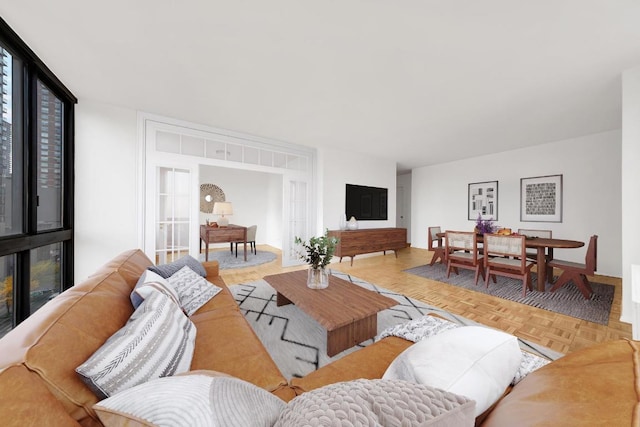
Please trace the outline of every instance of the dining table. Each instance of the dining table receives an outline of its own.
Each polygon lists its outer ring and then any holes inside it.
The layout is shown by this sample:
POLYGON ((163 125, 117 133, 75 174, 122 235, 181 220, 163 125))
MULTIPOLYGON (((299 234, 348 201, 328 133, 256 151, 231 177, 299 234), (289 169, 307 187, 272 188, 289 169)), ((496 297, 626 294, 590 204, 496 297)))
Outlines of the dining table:
POLYGON ((544 293, 547 282, 551 283, 552 277, 547 279, 547 262, 553 259, 553 249, 564 249, 584 247, 585 243, 581 241, 573 240, 550 238, 528 237, 525 240, 525 247, 532 249, 536 249, 537 253, 536 264, 537 262, 537 290, 544 293))
MULTIPOLYGON (((550 238, 530 237, 526 237, 525 242, 525 247, 536 250, 537 276, 537 290, 541 292, 545 291, 547 281, 551 283, 552 277, 547 279, 547 263, 553 259, 553 249, 560 249, 579 248, 585 246, 584 242, 576 240, 550 238)), ((445 238, 447 233, 438 233, 438 238, 445 238)), ((478 234, 478 243, 483 243, 483 236, 478 234)))

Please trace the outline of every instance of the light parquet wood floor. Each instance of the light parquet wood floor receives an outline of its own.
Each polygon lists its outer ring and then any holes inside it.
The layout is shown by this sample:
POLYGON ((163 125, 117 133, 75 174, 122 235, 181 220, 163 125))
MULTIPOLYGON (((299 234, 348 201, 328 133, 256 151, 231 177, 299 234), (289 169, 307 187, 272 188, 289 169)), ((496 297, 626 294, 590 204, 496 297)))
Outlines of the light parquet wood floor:
MULTIPOLYGON (((622 285, 619 277, 595 276, 598 282, 615 285, 615 295, 608 325, 605 326, 498 298, 409 274, 402 272, 406 269, 425 264, 430 261, 432 253, 424 249, 407 248, 399 251, 397 259, 393 254, 356 257, 352 267, 347 257, 340 264, 335 257, 330 268, 347 273, 362 279, 484 324, 540 344, 559 352, 568 353, 600 342, 622 338, 631 338, 631 325, 620 322, 622 285)), ((258 245, 258 249, 271 251, 278 254, 278 258, 273 262, 248 268, 221 271, 221 275, 228 285, 236 284, 260 279, 267 275, 308 268, 304 266, 281 268, 281 252, 269 246, 258 245)))

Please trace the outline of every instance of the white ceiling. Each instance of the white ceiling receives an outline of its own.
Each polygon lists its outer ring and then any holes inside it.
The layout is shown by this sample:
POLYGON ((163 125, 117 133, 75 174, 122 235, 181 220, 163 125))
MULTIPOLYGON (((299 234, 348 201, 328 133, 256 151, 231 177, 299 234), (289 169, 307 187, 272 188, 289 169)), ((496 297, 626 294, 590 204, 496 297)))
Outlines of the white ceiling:
POLYGON ((113 0, 102 2, 82 0, 0 0, 0 15, 80 100, 93 100, 302 145, 342 147, 396 160, 401 170, 621 128, 621 71, 640 64, 640 0, 270 0, 113 0))

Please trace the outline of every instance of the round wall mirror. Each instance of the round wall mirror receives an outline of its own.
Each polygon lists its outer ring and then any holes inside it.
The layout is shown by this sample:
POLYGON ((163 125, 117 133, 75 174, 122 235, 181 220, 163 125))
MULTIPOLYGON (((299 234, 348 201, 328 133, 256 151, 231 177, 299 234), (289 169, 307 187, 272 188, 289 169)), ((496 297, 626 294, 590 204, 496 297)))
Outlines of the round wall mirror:
POLYGON ((206 183, 200 185, 200 211, 203 213, 212 213, 215 202, 222 202, 226 200, 225 194, 221 188, 213 184, 206 183))

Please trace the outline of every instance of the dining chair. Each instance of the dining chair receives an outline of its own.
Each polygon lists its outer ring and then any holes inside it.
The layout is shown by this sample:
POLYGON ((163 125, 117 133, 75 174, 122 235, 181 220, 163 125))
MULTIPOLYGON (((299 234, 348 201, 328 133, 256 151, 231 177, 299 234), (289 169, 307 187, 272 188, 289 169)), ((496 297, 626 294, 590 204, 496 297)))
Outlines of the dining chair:
MULTIPOLYGON (((250 252, 257 255, 256 242, 255 243, 257 229, 257 225, 253 225, 247 228, 247 235, 246 240, 249 245, 250 243, 250 252)), ((235 241, 231 243, 232 248, 235 244, 235 255, 237 259, 238 243, 245 243, 242 241, 235 241)))
POLYGON ((458 275, 457 267, 473 270, 475 271, 475 284, 477 285, 479 276, 484 274, 483 256, 478 253, 477 233, 473 232, 447 231, 445 238, 445 256, 447 260, 447 277, 449 277, 451 269, 458 275))
POLYGON ((446 261, 445 251, 445 247, 443 244, 442 237, 437 236, 441 231, 441 226, 435 227, 428 227, 428 250, 434 252, 429 265, 431 266, 434 265, 437 260, 440 260, 440 263, 444 264, 446 261))
MULTIPOLYGON (((526 237, 543 238, 552 238, 552 230, 538 229, 518 229, 518 234, 526 237)), ((528 251, 526 253, 528 258, 533 259, 537 259, 537 252, 528 251)))
POLYGON ((586 275, 593 276, 597 268, 597 235, 593 235, 590 239, 586 254, 584 263, 579 263, 554 259, 547 263, 550 267, 564 270, 551 289, 551 293, 559 288, 572 281, 579 289, 586 299, 590 299, 593 293, 591 286, 586 275))
POLYGON ((532 290, 531 275, 531 269, 535 263, 528 260, 526 254, 525 235, 514 236, 491 234, 484 234, 484 266, 486 273, 485 284, 488 289, 490 277, 496 283, 496 275, 517 279, 521 279, 523 283, 523 296, 526 296, 527 288, 532 290))

